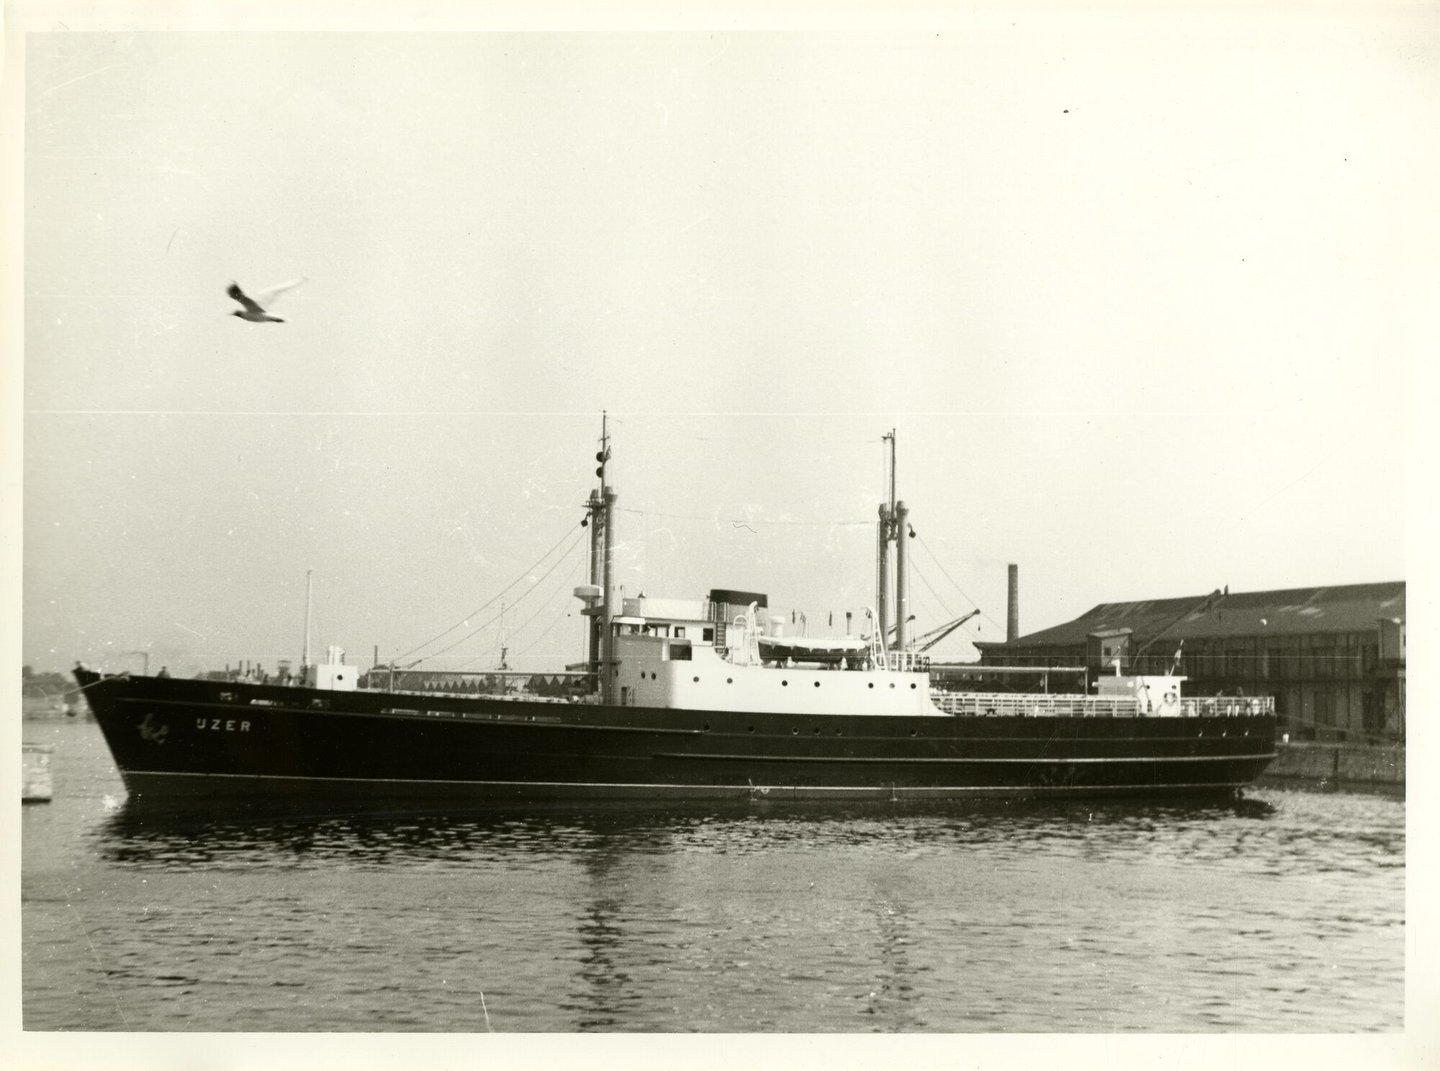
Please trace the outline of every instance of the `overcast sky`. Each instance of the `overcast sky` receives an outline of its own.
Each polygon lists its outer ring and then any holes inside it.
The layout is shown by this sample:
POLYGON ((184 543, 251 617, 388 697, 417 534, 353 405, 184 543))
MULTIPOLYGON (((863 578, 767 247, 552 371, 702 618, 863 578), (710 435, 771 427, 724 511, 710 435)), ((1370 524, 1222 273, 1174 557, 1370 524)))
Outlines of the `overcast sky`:
POLYGON ((602 409, 610 412, 626 592, 700 598, 711 586, 759 590, 826 636, 874 601, 874 510, 884 494, 881 434, 897 429, 899 486, 916 528, 914 606, 921 632, 978 606, 983 614, 932 654, 973 659, 969 640, 1004 638, 1006 563, 1020 564, 1022 632, 1067 621, 1098 602, 1406 578, 1406 459, 1417 288, 1433 263, 1435 9, 1332 8, 1330 14, 982 15, 945 26, 836 33, 34 33, 26 41, 24 124, 23 660, 41 670, 88 663, 186 672, 301 655, 307 568, 315 572, 315 648, 338 643, 356 663, 449 648, 429 665, 487 668, 500 654, 488 599, 506 593, 511 665, 555 669, 583 653, 573 598, 602 409), (287 323, 253 325, 230 316, 229 282, 253 289, 308 275, 275 309, 287 323))

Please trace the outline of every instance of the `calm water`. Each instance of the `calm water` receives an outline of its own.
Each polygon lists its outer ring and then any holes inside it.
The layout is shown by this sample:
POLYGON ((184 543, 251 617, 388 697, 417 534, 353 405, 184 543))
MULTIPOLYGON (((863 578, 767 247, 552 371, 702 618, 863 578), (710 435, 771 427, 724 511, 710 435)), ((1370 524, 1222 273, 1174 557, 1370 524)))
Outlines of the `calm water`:
POLYGON ((1404 1027, 1404 802, 1376 796, 1254 789, 1233 806, 965 805, 574 807, 417 818, 336 813, 273 817, 195 813, 165 819, 124 806, 124 790, 94 725, 27 723, 26 740, 55 742, 55 802, 23 808, 22 922, 24 1027, 28 1030, 989 1032, 1398 1031, 1404 1027))

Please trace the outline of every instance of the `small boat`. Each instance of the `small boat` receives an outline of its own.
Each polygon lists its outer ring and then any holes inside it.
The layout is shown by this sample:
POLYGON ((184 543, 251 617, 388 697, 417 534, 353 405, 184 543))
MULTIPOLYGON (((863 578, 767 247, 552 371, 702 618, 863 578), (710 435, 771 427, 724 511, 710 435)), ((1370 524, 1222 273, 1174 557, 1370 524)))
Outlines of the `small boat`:
POLYGON ((714 589, 691 599, 621 598, 613 580, 617 492, 605 480, 609 441, 602 432, 598 486, 585 505, 592 538, 590 582, 574 589, 590 622, 588 659, 565 696, 478 694, 443 673, 420 684, 410 671, 358 672, 333 648, 324 662, 303 666, 298 683, 174 678, 103 672, 78 665, 74 671, 132 797, 285 797, 381 800, 395 807, 411 800, 618 798, 715 799, 923 799, 1231 794, 1256 779, 1275 756, 1273 700, 1261 697, 1239 708, 1207 709, 1181 696, 1182 677, 1103 677, 1095 695, 1007 695, 951 691, 932 677, 929 658, 910 635, 905 560, 906 506, 891 493, 879 510, 876 601, 863 636, 820 639, 784 635, 783 622, 769 619, 765 593, 714 589))
POLYGON ((22 746, 22 803, 50 802, 53 796, 53 786, 51 764, 54 749, 53 745, 24 742, 22 746))

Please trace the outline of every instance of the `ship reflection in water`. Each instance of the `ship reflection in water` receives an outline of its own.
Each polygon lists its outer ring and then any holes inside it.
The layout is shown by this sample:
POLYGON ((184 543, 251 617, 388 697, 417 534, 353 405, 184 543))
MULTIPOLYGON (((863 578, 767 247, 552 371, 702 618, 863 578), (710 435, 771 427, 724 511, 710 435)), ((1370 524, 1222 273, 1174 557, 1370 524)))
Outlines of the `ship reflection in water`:
POLYGON ((1154 830, 1158 823, 1199 822, 1230 818, 1266 819, 1277 813, 1268 799, 1242 796, 1230 800, 1148 805, 1118 803, 977 801, 962 803, 928 801, 884 804, 667 802, 663 804, 606 801, 571 803, 440 805, 431 813, 417 812, 412 801, 396 812, 382 803, 360 810, 353 801, 277 800, 245 804, 126 799, 92 832, 104 857, 127 863, 192 866, 224 859, 240 864, 249 853, 317 862, 333 859, 397 865, 418 862, 457 862, 456 852, 486 854, 541 851, 608 866, 624 857, 677 851, 698 834, 727 830, 750 839, 762 832, 782 845, 836 839, 856 847, 890 835, 894 821, 911 827, 911 836, 926 840, 956 837, 956 846, 1075 838, 1077 829, 1154 830))
POLYGON ((26 1029, 210 1030, 940 1032, 1389 1030, 1403 1025, 1404 806, 1390 799, 1261 791, 1225 804, 1145 806, 1049 803, 570 805, 498 806, 462 814, 395 815, 316 807, 251 812, 124 803, 114 812, 80 805, 71 849, 25 840, 26 1029))
MULTIPOLYGON (((816 864, 814 854, 849 852, 883 867, 885 859, 960 858, 1027 845, 1029 850, 1074 846, 1108 828, 1111 843, 1144 855, 1144 843, 1130 834, 1170 823, 1268 817, 1275 808, 1264 800, 1238 799, 1220 804, 1140 808, 985 803, 872 806, 769 804, 648 807, 625 803, 487 808, 462 814, 355 813, 352 807, 274 802, 218 821, 206 805, 177 811, 174 801, 152 807, 129 802, 96 830, 101 857, 124 866, 165 871, 246 871, 257 868, 358 874, 375 871, 457 877, 476 872, 522 875, 560 867, 575 887, 570 922, 575 931, 574 978, 563 1008, 578 1029, 622 1029, 646 1013, 645 970, 662 966, 661 951, 689 959, 694 969, 720 968, 743 975, 759 962, 745 935, 756 938, 758 950, 785 938, 764 935, 767 914, 801 934, 806 910, 837 896, 847 901, 841 911, 862 910, 866 922, 844 938, 869 988, 856 996, 865 1015, 878 1015, 876 1002, 892 1005, 888 1029, 923 1029, 923 1019, 903 1014, 917 994, 909 952, 924 924, 923 907, 897 889, 865 905, 848 903, 853 893, 844 874, 816 864), (666 889, 703 885, 695 903, 671 901, 659 917, 647 919, 666 889), (676 923, 678 939, 652 943, 667 919, 676 923), (781 859, 812 875, 803 882, 786 879, 781 859), (709 962, 715 946, 735 945, 724 963, 709 962), (735 860, 736 887, 726 890, 726 858, 735 860), (692 867, 717 876, 714 883, 684 874, 692 867)), ((792 978, 807 977, 799 962, 792 978)))

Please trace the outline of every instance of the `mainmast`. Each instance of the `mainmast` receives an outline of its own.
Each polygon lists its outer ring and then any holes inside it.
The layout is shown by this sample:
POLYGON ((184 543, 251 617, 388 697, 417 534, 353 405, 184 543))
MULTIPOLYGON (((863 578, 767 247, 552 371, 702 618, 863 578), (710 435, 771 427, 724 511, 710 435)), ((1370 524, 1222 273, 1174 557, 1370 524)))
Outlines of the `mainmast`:
POLYGON ((881 438, 887 446, 888 457, 886 499, 879 507, 879 519, 877 529, 877 598, 879 635, 883 649, 903 652, 907 649, 909 628, 908 557, 905 537, 908 532, 908 509, 904 502, 896 500, 896 432, 893 428, 881 438), (891 623, 891 542, 896 543, 895 554, 893 619, 894 643, 890 643, 891 623))
POLYGON ((888 653, 889 647, 890 617, 890 564, 889 545, 892 538, 894 495, 894 449, 895 433, 893 429, 882 437, 882 442, 886 444, 889 461, 886 472, 886 500, 880 504, 877 531, 877 591, 876 598, 880 644, 888 653))

